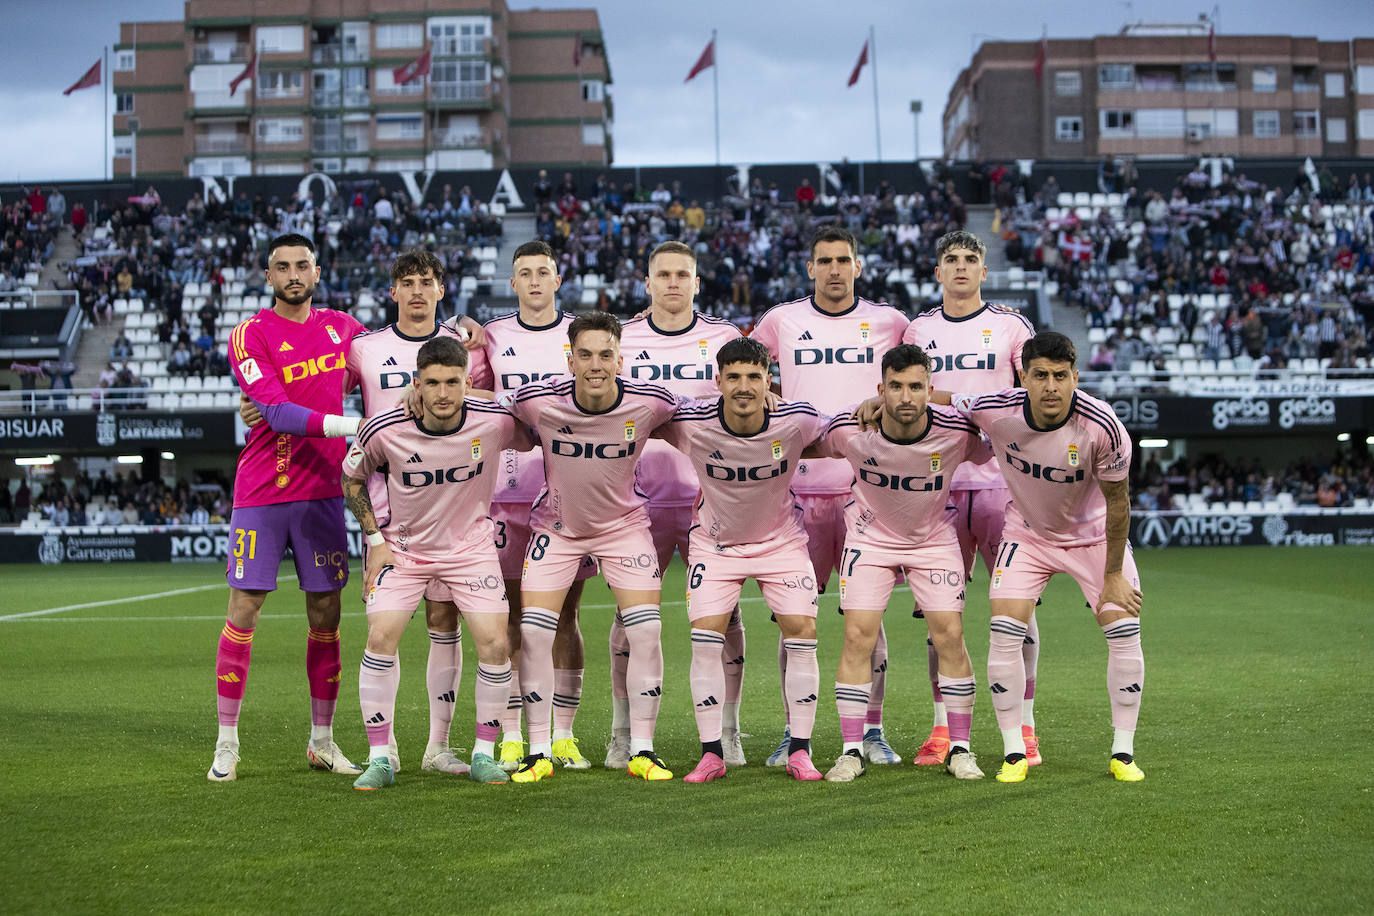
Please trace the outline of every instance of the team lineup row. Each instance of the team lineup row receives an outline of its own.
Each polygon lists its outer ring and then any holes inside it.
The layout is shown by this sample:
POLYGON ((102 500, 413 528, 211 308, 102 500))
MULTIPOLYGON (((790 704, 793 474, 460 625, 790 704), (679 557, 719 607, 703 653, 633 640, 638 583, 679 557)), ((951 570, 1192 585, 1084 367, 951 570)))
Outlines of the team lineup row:
POLYGON ((277 303, 235 329, 230 362, 261 418, 239 460, 229 610, 217 660, 220 730, 211 780, 237 777, 237 725, 255 622, 286 543, 318 564, 300 572, 311 628, 306 657, 312 696, 311 764, 358 774, 333 741, 331 726, 339 672, 338 606, 347 568, 326 539, 342 532, 337 476, 369 541, 366 576, 369 634, 358 686, 371 751, 357 788, 391 785, 399 761, 392 735, 399 636, 423 594, 430 637, 431 738, 421 768, 468 773, 479 781, 539 781, 561 766, 588 768, 571 730, 581 692, 582 649, 575 621, 580 584, 597 560, 618 605, 611 641, 613 735, 606 762, 654 782, 673 777, 652 746, 662 686, 658 572, 676 549, 688 561, 693 693, 703 757, 685 781, 710 782, 744 761, 737 726, 743 638, 736 607, 743 578, 756 577, 779 625, 787 728, 772 759, 799 780, 822 779, 809 754, 820 677, 816 660, 816 586, 838 569, 846 640, 834 689, 845 748, 825 778, 849 782, 870 762, 896 762, 880 727, 887 654, 881 613, 899 576, 907 579, 930 628, 930 662, 937 723, 917 758, 966 779, 982 776, 968 743, 975 684, 962 633, 963 585, 978 553, 991 573, 992 616, 988 674, 1005 754, 998 780, 1019 782, 1034 763, 1035 601, 1051 574, 1065 570, 1078 580, 1106 636, 1114 734, 1109 770, 1120 780, 1140 780, 1132 745, 1143 674, 1138 621, 1141 596, 1127 545, 1129 440, 1108 407, 1076 390, 1076 353, 1062 335, 1034 333, 1017 312, 981 302, 983 243, 968 233, 951 233, 936 247, 945 303, 914 320, 852 294, 861 266, 849 233, 827 228, 813 241, 809 263, 815 295, 767 311, 750 337, 692 310, 697 281, 691 248, 666 242, 649 259, 650 312, 623 327, 608 315, 562 316, 552 302, 559 280, 551 253, 538 241, 517 249, 513 282, 520 312, 470 330, 466 350, 435 318, 443 267, 422 251, 403 256, 392 271, 399 322, 367 335, 348 316, 309 307, 315 267, 308 239, 275 239, 268 269, 277 303), (459 660, 459 611, 478 649, 476 742, 470 769, 447 748, 459 660), (345 458, 342 439, 358 425, 338 414, 344 391, 361 384, 367 420, 345 458), (419 391, 417 416, 389 408, 412 377, 419 391), (954 407, 929 404, 933 388, 964 394, 954 407), (782 401, 768 394, 772 362, 779 366, 782 401), (520 713, 528 716, 529 754, 523 754, 520 713), (468 396, 473 387, 496 392, 496 403, 468 396))

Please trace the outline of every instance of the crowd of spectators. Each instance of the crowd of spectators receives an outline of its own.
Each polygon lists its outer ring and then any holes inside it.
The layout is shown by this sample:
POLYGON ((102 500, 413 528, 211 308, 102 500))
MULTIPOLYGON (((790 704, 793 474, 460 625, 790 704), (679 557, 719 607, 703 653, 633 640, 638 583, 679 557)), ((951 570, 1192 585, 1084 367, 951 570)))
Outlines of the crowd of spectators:
POLYGON ((1181 176, 1167 193, 1126 185, 1117 205, 1082 208, 1059 205, 1060 192, 1052 177, 1036 191, 1024 183, 1009 183, 999 197, 1007 259, 1028 269, 1043 270, 1068 304, 1079 306, 1089 327, 1104 329, 1104 338, 1089 360, 1098 369, 1127 369, 1134 360, 1158 361, 1171 355, 1174 343, 1191 344, 1201 359, 1234 361, 1236 370, 1276 370, 1296 360, 1316 358, 1337 369, 1363 368, 1371 357, 1366 324, 1374 314, 1374 188, 1370 174, 1350 174, 1345 195, 1329 169, 1298 176, 1291 188, 1271 187, 1230 171, 1214 174, 1200 166, 1181 176), (1157 343, 1155 332, 1167 326, 1178 332, 1157 343))
POLYGON ((171 486, 161 480, 144 481, 132 471, 122 475, 117 472, 112 476, 102 470, 95 479, 82 471, 70 484, 58 478, 40 487, 35 494, 26 481, 19 481, 16 490, 0 484, 0 524, 19 523, 35 512, 54 526, 164 525, 169 526, 216 524, 227 522, 232 507, 229 482, 218 474, 215 479, 192 485, 181 479, 171 486))
POLYGON ((933 245, 941 234, 966 225, 967 210, 951 182, 926 192, 900 196, 886 180, 867 193, 852 191, 852 175, 840 170, 838 194, 821 194, 804 178, 791 194, 756 177, 745 187, 731 186, 718 205, 687 196, 677 181, 650 188, 628 184, 618 187, 601 173, 587 188, 580 188, 569 171, 557 186, 542 172, 534 187, 537 235, 550 244, 558 255, 565 283, 559 293, 567 308, 582 301, 585 289, 596 289, 595 306, 624 313, 636 313, 648 304, 644 286, 649 252, 663 240, 681 240, 696 250, 701 287, 696 303, 702 311, 749 326, 756 315, 775 303, 805 296, 812 290, 806 271, 809 237, 826 225, 843 225, 857 236, 865 268, 857 286, 858 294, 911 312, 913 306, 906 284, 886 282, 891 269, 911 268, 915 276, 928 276, 934 268, 933 245))
POLYGON ((1243 459, 1209 454, 1197 460, 1179 459, 1165 467, 1155 456, 1150 456, 1133 471, 1131 487, 1136 508, 1144 510, 1168 509, 1179 504, 1177 497, 1198 494, 1205 505, 1277 500, 1299 507, 1342 508, 1354 506, 1356 500, 1374 499, 1374 463, 1367 448, 1341 448, 1326 459, 1299 458, 1281 470, 1263 468, 1258 458, 1243 459))
POLYGON ((0 206, 0 293, 12 292, 24 284, 25 278, 34 268, 47 262, 51 256, 57 232, 66 221, 67 202, 60 189, 53 188, 47 193, 38 185, 0 206))

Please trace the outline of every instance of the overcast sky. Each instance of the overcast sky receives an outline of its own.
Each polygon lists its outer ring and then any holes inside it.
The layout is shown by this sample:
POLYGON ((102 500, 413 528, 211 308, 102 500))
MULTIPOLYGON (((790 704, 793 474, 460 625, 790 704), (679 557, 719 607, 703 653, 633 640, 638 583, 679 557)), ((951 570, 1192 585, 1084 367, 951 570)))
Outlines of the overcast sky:
MULTIPOLYGON (((921 155, 940 154, 940 116, 952 82, 982 40, 1034 40, 1046 26, 1052 39, 1116 33, 1127 21, 1186 22, 1211 8, 1196 0, 1021 3, 1014 0, 915 4, 909 0, 792 0, 785 2, 698 0, 682 3, 646 3, 641 0, 535 0, 511 0, 512 7, 575 8, 593 5, 598 8, 614 83, 616 165, 699 164, 714 162, 711 71, 684 85, 683 80, 716 28, 722 162, 805 162, 876 158, 873 77, 877 73, 883 159, 911 160, 916 130, 909 103, 924 101, 919 130, 921 155), (859 83, 848 89, 845 84, 872 26, 876 29, 876 68, 866 68, 859 83)), ((118 37, 118 22, 181 19, 182 0, 4 0, 0 44, 0 182, 103 177, 102 96, 98 88, 61 96, 118 37)), ((1273 0, 1237 0, 1220 7, 1219 33, 1312 35, 1333 41, 1374 34, 1374 28, 1353 13, 1363 4, 1332 0, 1298 3, 1273 0)))

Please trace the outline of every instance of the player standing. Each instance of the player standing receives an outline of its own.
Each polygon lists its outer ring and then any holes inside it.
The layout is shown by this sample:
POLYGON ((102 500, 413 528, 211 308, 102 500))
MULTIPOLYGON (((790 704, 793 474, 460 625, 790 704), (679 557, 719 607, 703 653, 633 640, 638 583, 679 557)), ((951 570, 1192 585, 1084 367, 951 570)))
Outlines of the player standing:
POLYGON ((938 681, 948 697, 951 749, 946 768, 960 779, 978 779, 983 775, 970 748, 970 731, 976 687, 961 627, 966 585, 955 527, 948 504, 948 482, 963 464, 989 462, 992 454, 976 428, 950 407, 929 407, 930 359, 918 346, 898 345, 882 357, 883 384, 879 388, 880 411, 877 429, 864 429, 848 415, 833 420, 814 452, 846 459, 855 472, 840 580, 840 603, 844 613, 845 637, 835 687, 844 750, 825 779, 845 783, 865 773, 861 740, 870 687, 866 682, 873 643, 895 584, 905 578, 927 623, 939 656, 938 681))
MULTIPOLYGON (((562 280, 551 247, 539 240, 524 243, 514 252, 511 285, 519 303, 517 312, 486 323, 487 353, 497 395, 512 392, 525 383, 566 376, 570 349, 566 331, 574 318, 557 309, 556 294, 562 280)), ((530 510, 544 482, 544 456, 538 448, 531 451, 506 450, 503 454, 492 509, 496 542, 510 603, 508 635, 514 669, 507 709, 503 717, 499 762, 507 772, 514 772, 525 754, 521 733, 521 626, 520 579, 530 535, 530 510)), ((553 692, 554 715, 553 758, 565 768, 586 769, 590 767, 573 734, 574 719, 581 699, 584 659, 582 638, 578 624, 578 612, 584 581, 596 573, 594 562, 582 564, 562 606, 553 648, 555 668, 553 692)))
POLYGON ((511 671, 506 638, 507 603, 488 513, 501 448, 531 446, 523 425, 492 403, 465 397, 471 384, 466 372, 468 353, 454 337, 436 336, 418 348, 416 385, 423 405, 420 416, 412 418, 402 408, 384 412, 366 422, 343 462, 343 486, 348 504, 369 543, 364 589, 368 618, 368 638, 359 673, 359 698, 370 745, 369 766, 354 784, 357 790, 376 790, 395 782, 390 752, 399 675, 397 651, 401 637, 419 599, 437 580, 456 598, 474 640, 479 660, 475 695, 477 731, 469 777, 480 782, 503 783, 510 779, 494 760, 499 718, 506 702, 511 671), (390 517, 384 525, 378 521, 368 492, 377 474, 383 475, 390 517))
POLYGON ((1012 497, 990 584, 991 622, 988 675, 1006 756, 997 778, 1001 782, 1023 782, 1028 765, 1020 718, 1026 671, 1022 647, 1036 602, 1052 574, 1064 571, 1077 581, 1108 641, 1107 679, 1114 732, 1109 771, 1119 781, 1137 781, 1145 777, 1133 758, 1133 743, 1144 677, 1139 618, 1143 596, 1129 544, 1130 506, 1128 476, 1133 451, 1127 433, 1109 405, 1077 389, 1076 350, 1067 336, 1043 331, 1024 345, 1021 364, 1024 387, 970 398, 959 396, 956 405, 990 438, 1012 497))
POLYGON ((791 724, 786 771, 801 782, 822 779, 810 758, 810 741, 818 700, 819 678, 816 625, 817 589, 799 508, 790 487, 802 451, 819 436, 826 423, 808 403, 782 403, 772 412, 765 408, 771 377, 771 356, 762 342, 741 337, 723 345, 717 354, 719 398, 684 404, 658 432, 688 457, 702 486, 690 535, 687 605, 692 628, 691 691, 703 753, 701 760, 684 781, 698 784, 726 776, 720 698, 726 691, 724 644, 728 621, 737 613, 742 584, 750 576, 756 580, 778 624, 788 662, 783 687, 791 724))
MULTIPOLYGON (((814 283, 812 296, 774 306, 762 316, 750 336, 766 345, 779 367, 782 398, 791 401, 804 401, 831 415, 845 411, 871 394, 882 379, 877 356, 900 343, 909 321, 899 310, 856 297, 853 286, 863 270, 854 236, 840 227, 830 227, 819 231, 812 241, 806 270, 814 283)), ((802 510, 818 587, 823 591, 833 571, 839 569, 845 529, 844 508, 849 499, 852 470, 843 459, 820 459, 801 462, 793 486, 802 510)), ((873 684, 865 725, 864 752, 870 762, 884 764, 901 762, 883 734, 882 712, 887 664, 886 637, 880 626, 872 660, 873 684)), ((766 763, 771 766, 785 764, 790 733, 785 731, 783 739, 766 763)), ((786 656, 780 647, 780 668, 786 665, 786 656)))
POLYGON ((593 312, 574 319, 567 329, 571 350, 567 363, 572 379, 531 383, 503 400, 517 417, 538 431, 547 479, 530 516, 531 537, 522 578, 522 690, 530 737, 530 752, 512 778, 518 782, 534 782, 552 773, 550 698, 555 689, 552 647, 561 607, 585 557, 597 558, 614 598, 629 641, 628 679, 631 740, 630 774, 652 781, 671 779, 672 774, 654 752, 653 740, 662 692, 660 577, 643 495, 635 491, 634 478, 644 439, 675 412, 677 401, 666 389, 616 378, 621 369, 619 321, 607 313, 593 312))
MULTIPOLYGON (((932 359, 931 387, 938 389, 976 395, 1017 386, 1022 347, 1034 334, 1033 324, 1016 310, 982 301, 981 284, 987 278, 986 246, 975 234, 960 230, 945 234, 937 241, 935 279, 942 287, 942 306, 920 313, 906 330, 902 342, 922 347, 932 359)), ((1002 532, 1005 507, 1010 498, 996 460, 983 465, 966 464, 954 472, 950 497, 957 510, 956 526, 966 576, 971 577, 976 556, 980 553, 990 576, 1002 532)), ((928 665, 934 704, 934 721, 931 734, 922 745, 914 762, 919 765, 944 764, 950 748, 950 730, 939 680, 938 652, 928 637, 928 665)), ((1041 763, 1033 711, 1039 644, 1037 621, 1032 614, 1023 650, 1027 674, 1022 727, 1030 767, 1041 763)))
MULTIPOLYGON (((717 351, 723 344, 742 336, 734 323, 702 314, 692 307, 700 286, 695 255, 689 246, 674 240, 658 245, 649 256, 646 288, 651 302, 646 316, 625 323, 620 343, 630 379, 660 384, 679 397, 702 398, 717 393, 715 377, 717 351)), ((660 569, 666 571, 675 550, 686 562, 689 546, 687 538, 700 485, 690 459, 656 437, 645 443, 644 455, 637 469, 637 487, 649 498, 648 511, 660 569)), ((738 611, 734 612, 725 631, 724 653, 726 680, 722 701, 724 762, 732 767, 746 765, 740 735, 739 714, 745 651, 744 628, 738 611)), ((629 648, 623 625, 617 619, 611 627, 610 641, 613 706, 612 738, 604 764, 609 769, 624 769, 629 759, 629 702, 624 679, 629 648)))
POLYGON ((230 592, 226 622, 221 632, 216 659, 218 735, 209 781, 236 780, 239 757, 238 720, 250 664, 253 635, 266 595, 277 587, 277 572, 287 546, 291 547, 309 621, 305 664, 310 687, 312 728, 306 754, 310 766, 340 773, 362 772, 338 749, 331 732, 341 670, 339 638, 340 593, 348 578, 347 548, 338 467, 347 447, 343 437, 356 433, 360 419, 342 416, 347 343, 364 328, 352 315, 311 306, 319 271, 313 241, 292 233, 271 240, 265 277, 274 290, 274 304, 235 327, 229 345, 230 364, 242 391, 250 397, 267 422, 250 429, 236 469, 227 576, 230 592))
MULTIPOLYGON (((348 360, 350 377, 357 379, 362 394, 364 415, 373 417, 395 406, 398 398, 417 376, 416 358, 424 343, 440 338, 459 339, 455 331, 436 320, 437 306, 445 294, 443 262, 426 249, 415 249, 399 256, 392 266, 390 294, 398 307, 398 321, 377 331, 361 334, 351 342, 348 360)), ((462 684, 462 634, 458 610, 442 581, 433 578, 425 594, 425 614, 430 645, 426 673, 431 731, 420 769, 463 775, 469 768, 449 747, 449 734, 455 703, 462 684)), ((379 471, 368 480, 367 493, 378 522, 384 529, 390 521, 387 475, 379 471)), ((471 349, 465 371, 473 389, 491 389, 492 380, 484 349, 471 349)), ((391 756, 392 769, 400 769, 394 745, 391 756)))

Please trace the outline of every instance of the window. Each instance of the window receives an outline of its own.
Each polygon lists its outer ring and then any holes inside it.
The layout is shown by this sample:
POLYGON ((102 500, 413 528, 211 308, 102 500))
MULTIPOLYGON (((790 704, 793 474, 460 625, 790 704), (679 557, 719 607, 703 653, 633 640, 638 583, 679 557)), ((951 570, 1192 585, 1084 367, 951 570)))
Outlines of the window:
POLYGON ((428 21, 428 28, 435 54, 441 56, 471 55, 484 53, 486 49, 486 41, 489 30, 489 20, 482 18, 435 18, 428 21))
POLYGON ((257 140, 262 143, 270 144, 300 143, 304 138, 304 128, 303 119, 297 118, 262 118, 257 121, 256 132, 257 140))
POLYGON ((1186 124, 1187 136, 1191 139, 1201 139, 1207 137, 1238 137, 1238 113, 1236 109, 1194 109, 1186 112, 1186 124))
POLYGON ((259 94, 262 99, 275 98, 297 98, 303 96, 303 73, 299 71, 260 70, 259 77, 262 85, 259 94))
POLYGON ((1360 65, 1356 67, 1355 78, 1355 89, 1358 94, 1367 94, 1374 95, 1374 65, 1360 65))
POLYGON ((1278 110, 1254 110, 1253 115, 1253 136, 1259 138, 1271 138, 1280 136, 1280 124, 1278 110))
POLYGON ((1255 93, 1271 93, 1277 91, 1277 69, 1272 66, 1257 66, 1252 69, 1252 88, 1255 93))
POLYGON ((1189 91, 1233 91, 1237 88, 1236 81, 1236 68, 1234 64, 1188 63, 1183 65, 1184 88, 1189 91))
POLYGON ((116 101, 116 113, 130 113, 134 111, 134 93, 116 93, 115 97, 116 101))
POLYGON ((1135 112, 1136 118, 1136 136, 1141 137, 1170 138, 1180 138, 1184 136, 1185 119, 1183 109, 1140 109, 1135 112))
POLYGON ((314 159, 311 163, 312 172, 335 173, 342 172, 342 161, 338 158, 328 158, 326 159, 314 159))
POLYGON ((604 146, 606 141, 604 126, 599 123, 592 124, 591 123, 582 125, 582 144, 585 146, 604 146))
POLYGON ((114 145, 113 156, 116 158, 131 158, 133 154, 133 140, 132 136, 114 136, 114 145))
POLYGON ((1347 142, 1347 123, 1345 118, 1328 118, 1326 123, 1327 135, 1327 142, 1334 143, 1343 143, 1347 142))
POLYGON ((1055 140, 1063 142, 1078 142, 1083 140, 1083 122, 1081 117, 1073 116, 1062 116, 1055 119, 1055 140))
POLYGON ((342 26, 343 58, 347 62, 366 61, 369 55, 369 36, 370 28, 368 22, 345 22, 342 26))
POLYGON ((1099 133, 1104 137, 1133 137, 1135 133, 1135 113, 1130 110, 1100 110, 1099 115, 1099 133))
POLYGON ((416 48, 421 47, 424 42, 424 30, 421 23, 405 23, 403 24, 380 24, 376 26, 376 44, 379 49, 416 48))
POLYGON ((1080 71, 1055 71, 1055 95, 1060 96, 1080 96, 1082 89, 1082 79, 1080 71))
POLYGON ((114 68, 115 71, 131 71, 135 70, 135 52, 132 50, 116 50, 114 68))
POLYGON ((1099 88, 1104 90, 1117 89, 1134 89, 1134 66, 1130 64, 1104 64, 1099 66, 1099 88))
POLYGON ((421 116, 378 116, 377 121, 376 136, 379 141, 423 139, 424 133, 424 124, 421 116))
POLYGON ((1374 139, 1374 109, 1363 109, 1358 112, 1357 129, 1357 138, 1363 140, 1374 139))
POLYGON ((581 85, 581 93, 583 100, 594 102, 598 102, 604 100, 604 85, 602 81, 596 80, 584 80, 581 85))
POLYGON ((1314 67, 1293 67, 1293 92, 1318 92, 1320 88, 1318 81, 1317 72, 1314 67))
MULTIPOLYGON (((407 83, 398 85, 394 80, 394 69, 389 67, 379 67, 373 71, 372 76, 374 89, 378 95, 392 95, 423 94, 425 87, 426 78, 416 78, 407 83)), ((433 74, 430 79, 438 79, 433 74)))
POLYGON ((256 167, 256 175, 299 175, 304 174, 304 165, 298 162, 277 162, 275 163, 259 163, 256 167))
POLYGON ((1296 137, 1305 138, 1320 138, 1320 130, 1319 112, 1314 110, 1298 110, 1293 112, 1294 122, 1293 132, 1296 137))
POLYGON ((304 29, 300 26, 259 26, 256 31, 257 46, 259 50, 268 53, 296 53, 304 51, 304 29))
POLYGON ((1339 98, 1343 97, 1345 93, 1344 82, 1344 74, 1339 72, 1331 72, 1324 75, 1325 95, 1328 98, 1339 98))

